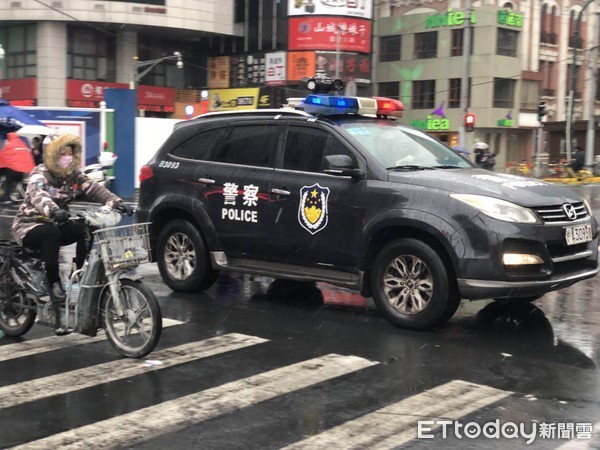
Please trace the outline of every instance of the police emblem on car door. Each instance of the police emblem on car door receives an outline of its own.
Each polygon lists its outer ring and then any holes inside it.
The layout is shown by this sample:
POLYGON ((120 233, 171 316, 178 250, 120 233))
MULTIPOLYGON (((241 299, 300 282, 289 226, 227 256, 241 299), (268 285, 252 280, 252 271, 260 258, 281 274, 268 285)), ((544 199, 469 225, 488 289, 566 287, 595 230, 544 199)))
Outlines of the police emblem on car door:
POLYGON ((313 235, 326 227, 328 220, 328 201, 330 189, 326 187, 321 187, 318 183, 311 186, 303 186, 300 190, 300 198, 298 214, 298 219, 301 226, 313 235))

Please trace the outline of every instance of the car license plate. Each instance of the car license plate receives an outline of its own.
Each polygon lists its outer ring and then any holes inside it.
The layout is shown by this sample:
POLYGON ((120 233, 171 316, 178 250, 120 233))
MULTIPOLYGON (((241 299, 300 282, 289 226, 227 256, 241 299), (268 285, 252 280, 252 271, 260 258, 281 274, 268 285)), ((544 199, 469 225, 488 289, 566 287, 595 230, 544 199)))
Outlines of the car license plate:
POLYGON ((576 245, 576 244, 588 242, 592 240, 592 229, 590 224, 583 224, 585 225, 570 226, 565 228, 565 236, 567 245, 576 245))

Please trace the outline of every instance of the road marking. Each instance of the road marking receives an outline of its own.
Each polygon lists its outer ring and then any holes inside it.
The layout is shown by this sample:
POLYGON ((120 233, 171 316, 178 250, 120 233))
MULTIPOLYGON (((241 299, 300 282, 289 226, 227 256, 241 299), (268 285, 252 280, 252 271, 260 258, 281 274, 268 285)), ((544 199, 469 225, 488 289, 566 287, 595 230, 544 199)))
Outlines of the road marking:
POLYGON ((334 354, 324 356, 283 367, 182 397, 99 422, 54 435, 13 448, 16 449, 39 449, 58 448, 62 450, 75 449, 88 449, 121 448, 193 425, 209 419, 335 378, 372 366, 379 363, 354 356, 345 356, 334 354))
MULTIPOLYGON (((342 447, 346 450, 353 449, 390 449, 395 448, 417 438, 417 420, 455 420, 509 396, 513 393, 459 380, 455 380, 375 411, 288 446, 285 450, 310 449, 329 449, 342 447)), ((439 428, 431 425, 431 429, 439 428)))
MULTIPOLYGON (((51 336, 43 338, 30 340, 17 343, 0 346, 0 362, 52 351, 59 350, 106 340, 104 332, 100 331, 98 335, 94 337, 90 337, 75 333, 64 336, 51 336)), ((178 325, 185 323, 177 320, 162 318, 162 328, 178 325)))
POLYGON ((121 359, 80 369, 15 384, 0 387, 0 409, 7 408, 44 398, 60 395, 94 386, 119 380, 130 377, 171 367, 192 361, 262 343, 269 341, 258 337, 233 333, 165 349, 154 352, 150 355, 152 361, 160 361, 160 364, 145 364, 143 360, 131 359, 121 359))

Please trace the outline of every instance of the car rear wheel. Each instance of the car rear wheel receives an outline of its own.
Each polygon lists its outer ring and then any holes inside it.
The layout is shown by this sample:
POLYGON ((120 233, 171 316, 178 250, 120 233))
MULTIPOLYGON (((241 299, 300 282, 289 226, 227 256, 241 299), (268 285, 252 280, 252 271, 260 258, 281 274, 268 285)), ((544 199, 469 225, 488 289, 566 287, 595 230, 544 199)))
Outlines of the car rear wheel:
POLYGON ((171 289, 177 292, 196 292, 207 289, 214 284, 218 276, 218 272, 212 268, 211 262, 203 240, 199 232, 189 221, 179 219, 168 222, 159 235, 157 241, 157 263, 163 280, 171 289))
POLYGON ((433 249, 422 241, 407 238, 394 241, 383 248, 376 257, 372 272, 372 284, 374 301, 380 312, 392 323, 403 328, 418 329, 427 329, 447 322, 454 313, 460 300, 456 290, 452 288, 447 271, 442 260, 433 249))

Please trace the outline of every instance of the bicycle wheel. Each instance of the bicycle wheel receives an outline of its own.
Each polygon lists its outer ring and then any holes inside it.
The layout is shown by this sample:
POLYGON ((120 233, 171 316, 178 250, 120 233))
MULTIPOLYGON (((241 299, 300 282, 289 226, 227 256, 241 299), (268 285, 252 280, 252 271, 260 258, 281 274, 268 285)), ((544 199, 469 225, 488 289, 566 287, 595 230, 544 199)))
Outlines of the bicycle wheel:
POLYGON ((158 302, 153 292, 139 281, 120 279, 120 299, 124 312, 123 316, 118 316, 114 299, 109 289, 105 290, 102 295, 101 304, 102 325, 111 344, 119 353, 126 357, 139 358, 146 356, 155 348, 159 340, 162 329, 162 317, 158 302))
POLYGON ((6 336, 16 337, 23 335, 29 331, 35 323, 36 313, 34 302, 30 299, 21 291, 14 289, 9 283, 4 285, 0 289, 0 328, 6 336))

